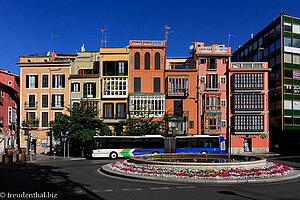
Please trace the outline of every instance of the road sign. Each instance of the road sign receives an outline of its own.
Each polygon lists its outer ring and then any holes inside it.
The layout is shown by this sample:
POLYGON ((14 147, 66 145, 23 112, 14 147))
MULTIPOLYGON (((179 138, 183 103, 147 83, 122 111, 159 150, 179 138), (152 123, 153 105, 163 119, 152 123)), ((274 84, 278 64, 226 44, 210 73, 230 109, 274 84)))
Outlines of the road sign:
POLYGON ((13 130, 12 130, 11 135, 15 136, 14 135, 17 133, 13 130))

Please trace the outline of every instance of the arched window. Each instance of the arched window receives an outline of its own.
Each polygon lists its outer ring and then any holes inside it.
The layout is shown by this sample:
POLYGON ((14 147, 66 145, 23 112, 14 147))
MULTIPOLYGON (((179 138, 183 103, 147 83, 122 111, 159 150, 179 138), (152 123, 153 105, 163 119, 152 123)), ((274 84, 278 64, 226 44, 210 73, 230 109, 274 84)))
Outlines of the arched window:
POLYGON ((160 53, 156 52, 158 53, 155 53, 155 70, 160 70, 160 53))
POLYGON ((145 70, 150 70, 150 54, 151 53, 147 52, 145 54, 145 70))
POLYGON ((137 51, 134 55, 134 64, 135 62, 134 69, 135 69, 139 70, 140 68, 140 53, 138 52, 137 51))

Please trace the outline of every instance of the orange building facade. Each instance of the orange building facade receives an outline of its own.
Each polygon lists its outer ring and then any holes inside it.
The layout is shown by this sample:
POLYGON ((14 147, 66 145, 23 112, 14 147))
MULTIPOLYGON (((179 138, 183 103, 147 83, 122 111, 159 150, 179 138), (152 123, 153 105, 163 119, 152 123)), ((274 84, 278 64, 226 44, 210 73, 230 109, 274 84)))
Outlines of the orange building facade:
POLYGON ((196 135, 197 133, 197 73, 197 69, 193 58, 181 57, 170 57, 166 59, 165 73, 166 97, 166 113, 173 117, 169 122, 169 127, 175 128, 176 135, 196 135))
POLYGON ((165 98, 164 73, 165 65, 166 49, 166 45, 165 41, 158 41, 136 40, 129 41, 130 55, 130 61, 129 102, 129 111, 131 117, 151 117, 160 118, 164 117, 165 113, 165 98))
POLYGON ((230 138, 228 138, 230 142, 229 146, 232 153, 235 154, 250 152, 257 153, 265 153, 269 152, 269 87, 268 82, 270 69, 267 62, 231 62, 229 68, 229 76, 230 80, 229 85, 229 101, 230 103, 228 109, 230 118, 229 123, 229 134, 230 138))

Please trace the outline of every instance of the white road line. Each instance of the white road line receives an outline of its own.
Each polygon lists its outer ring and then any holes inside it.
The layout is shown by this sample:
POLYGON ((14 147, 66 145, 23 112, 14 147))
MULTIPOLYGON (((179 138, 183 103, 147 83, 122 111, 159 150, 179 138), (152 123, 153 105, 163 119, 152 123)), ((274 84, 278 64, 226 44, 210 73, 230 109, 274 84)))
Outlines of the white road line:
POLYGON ((139 191, 143 189, 139 188, 130 188, 126 189, 127 188, 121 190, 124 191, 139 191))
POLYGON ((180 189, 184 189, 197 188, 194 186, 178 186, 176 188, 180 189))
POLYGON ((108 189, 106 190, 102 190, 105 192, 113 192, 113 189, 108 189))
POLYGON ((150 188, 150 190, 167 190, 171 188, 168 187, 162 187, 158 188, 150 188))

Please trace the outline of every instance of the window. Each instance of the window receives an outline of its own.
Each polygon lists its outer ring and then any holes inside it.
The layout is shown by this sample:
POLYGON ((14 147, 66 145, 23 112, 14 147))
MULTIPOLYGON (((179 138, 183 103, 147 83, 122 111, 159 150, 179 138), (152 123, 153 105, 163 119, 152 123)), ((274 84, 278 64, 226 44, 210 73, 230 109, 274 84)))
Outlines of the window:
POLYGON ((80 92, 80 83, 71 83, 71 92, 80 92))
POLYGON ((278 24, 275 28, 275 35, 280 34, 281 30, 281 24, 278 24))
POLYGON ((220 111, 221 107, 220 109, 220 94, 216 93, 218 94, 207 94, 209 93, 205 94, 205 101, 204 103, 205 107, 205 111, 220 111))
POLYGON ((5 92, 2 90, 0 90, 1 97, 5 97, 5 92))
POLYGON ((54 120, 57 120, 59 116, 62 116, 64 114, 61 112, 55 112, 54 116, 54 120))
POLYGON ((65 107, 64 106, 64 95, 62 94, 53 94, 52 97, 52 107, 61 108, 65 107))
POLYGON ((206 58, 200 58, 199 61, 200 64, 206 64, 206 58))
POLYGON ((227 64, 227 59, 223 58, 221 60, 221 64, 223 65, 227 64))
POLYGON ((16 110, 15 108, 9 107, 8 110, 8 123, 11 124, 15 124, 17 119, 17 115, 16 110))
POLYGON ((209 74, 208 73, 207 78, 206 88, 210 89, 214 89, 218 88, 218 74, 209 74))
POLYGON ((165 101, 165 99, 164 95, 160 95, 156 94, 158 95, 132 95, 129 97, 130 113, 131 117, 163 117, 164 115, 165 101))
POLYGON ((136 93, 140 93, 141 91, 141 78, 139 77, 134 77, 134 92, 136 93))
POLYGON ((155 70, 160 70, 160 53, 156 52, 155 55, 155 70))
POLYGON ((213 133, 220 132, 221 130, 221 114, 205 113, 204 116, 204 124, 205 130, 203 130, 207 133, 213 133))
POLYGON ((42 118, 41 116, 42 120, 42 127, 48 127, 49 125, 49 116, 48 112, 42 112, 42 118))
POLYGON ((287 31, 292 32, 292 27, 291 23, 288 23, 284 22, 284 31, 287 31))
POLYGON ((275 43, 272 43, 270 46, 270 54, 275 51, 275 43))
POLYGON ((77 107, 81 105, 80 104, 79 102, 73 102, 73 107, 77 107))
POLYGON ((189 121, 189 129, 194 129, 194 121, 189 121))
POLYGON ((116 97, 127 97, 127 78, 123 77, 117 78, 118 77, 112 78, 108 78, 104 77, 102 80, 103 85, 103 97, 111 98, 116 97))
POLYGON ((264 95, 262 94, 235 94, 234 96, 234 100, 233 104, 234 110, 238 111, 247 110, 263 110, 264 108, 264 95))
POLYGON ((220 80, 221 84, 226 84, 226 78, 227 77, 224 76, 220 77, 221 81, 220 80))
POLYGON ((12 81, 8 81, 8 85, 12 85, 12 81))
POLYGON ((222 128, 226 128, 226 121, 222 120, 222 122, 221 123, 223 124, 221 124, 222 128))
POLYGON ((238 132, 239 131, 263 131, 264 129, 264 120, 263 115, 236 115, 234 118, 234 130, 238 132))
POLYGON ((38 88, 38 75, 26 75, 26 88, 38 88))
POLYGON ((49 75, 47 74, 42 74, 42 88, 48 88, 49 86, 49 75))
POLYGON ((84 83, 83 99, 84 98, 95 98, 96 96, 96 83, 92 82, 86 82, 88 83, 84 83))
POLYGON ((103 61, 103 76, 111 76, 128 75, 128 61, 103 61))
POLYGON ((34 112, 26 112, 26 120, 35 119, 36 119, 36 113, 34 112))
POLYGON ((182 102, 179 100, 174 100, 174 115, 180 117, 184 116, 183 115, 183 111, 182 102))
POLYGON ((55 88, 65 88, 65 75, 63 74, 54 74, 56 75, 52 75, 52 87, 55 88))
POLYGON ((269 54, 268 49, 269 51, 268 47, 265 47, 264 50, 264 56, 267 56, 269 54))
POLYGON ((29 97, 28 107, 29 106, 31 108, 37 107, 36 106, 36 101, 35 94, 29 94, 28 98, 29 97))
POLYGON ((151 53, 147 52, 145 54, 145 70, 150 70, 150 54, 151 53))
POLYGON ((216 60, 215 58, 209 58, 208 60, 208 64, 207 69, 217 69, 216 60))
POLYGON ((226 100, 224 99, 221 100, 221 105, 222 107, 226 107, 226 100))
POLYGON ((240 73, 236 73, 238 74, 234 74, 234 88, 237 89, 263 89, 263 81, 264 75, 261 73, 246 73, 248 74, 240 73))
POLYGON ((293 25, 293 33, 295 33, 300 34, 300 25, 294 24, 293 25))
POLYGON ((292 44, 291 39, 287 38, 284 38, 284 46, 290 46, 291 48, 292 44))
POLYGON ((254 50, 257 49, 257 42, 256 40, 253 44, 253 48, 254 50))
POLYGON ((300 64, 300 55, 293 54, 293 63, 296 64, 300 64))
POLYGON ((48 100, 48 94, 42 94, 42 108, 48 108, 49 107, 48 100))
POLYGON ((169 64, 170 68, 171 69, 190 69, 190 63, 186 62, 172 62, 169 64))
POLYGON ((103 119, 113 119, 114 117, 114 104, 112 103, 104 103, 103 106, 103 119))
POLYGON ((126 103, 117 103, 116 106, 116 118, 119 119, 126 119, 126 103))
POLYGON ((134 55, 134 69, 139 70, 140 68, 140 53, 138 52, 137 51, 134 55))
POLYGON ((300 40, 297 40, 293 39, 293 47, 300 48, 300 40))
POLYGON ((293 78, 293 70, 291 69, 284 69, 284 77, 291 78, 293 78))
POLYGON ((154 93, 160 93, 160 78, 154 78, 154 93))
POLYGON ((284 53, 284 62, 291 63, 292 63, 292 54, 286 53, 284 53))
POLYGON ((276 50, 280 48, 281 46, 281 41, 282 40, 278 39, 275 44, 276 50))
POLYGON ((258 43, 258 47, 261 47, 263 43, 263 39, 261 38, 259 38, 258 43))
POLYGON ((188 76, 169 76, 168 79, 168 90, 169 94, 182 93, 187 94, 188 92, 188 76))

